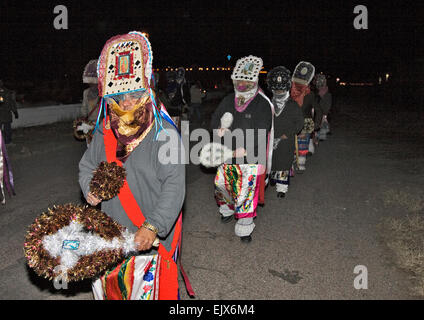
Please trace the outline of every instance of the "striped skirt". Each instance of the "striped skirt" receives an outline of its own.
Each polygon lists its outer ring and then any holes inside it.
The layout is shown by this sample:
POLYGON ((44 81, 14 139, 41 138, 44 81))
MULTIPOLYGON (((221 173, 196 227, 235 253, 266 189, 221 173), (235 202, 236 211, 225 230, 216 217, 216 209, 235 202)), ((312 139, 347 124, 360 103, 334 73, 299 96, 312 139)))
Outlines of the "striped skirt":
POLYGON ((309 150, 310 134, 306 133, 301 135, 303 136, 302 139, 299 135, 298 137, 298 148, 299 156, 306 156, 309 150))
POLYGON ((124 261, 114 269, 105 273, 102 277, 93 282, 92 287, 95 300, 157 300, 159 295, 159 273, 161 260, 158 254, 154 255, 142 256, 132 256, 124 261))

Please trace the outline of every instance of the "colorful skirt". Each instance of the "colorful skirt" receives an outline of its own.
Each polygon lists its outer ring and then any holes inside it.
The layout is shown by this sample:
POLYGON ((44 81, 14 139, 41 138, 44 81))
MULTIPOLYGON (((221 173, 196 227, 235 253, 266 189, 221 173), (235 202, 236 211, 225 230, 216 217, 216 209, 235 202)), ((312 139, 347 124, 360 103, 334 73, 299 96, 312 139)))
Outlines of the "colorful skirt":
POLYGON ((217 203, 220 207, 225 206, 234 212, 235 217, 239 219, 244 218, 256 217, 256 210, 258 202, 259 190, 259 181, 258 174, 260 165, 242 164, 243 165, 231 164, 225 164, 218 167, 217 173, 215 177, 215 196, 217 203))
POLYGON ((310 134, 306 133, 307 134, 302 134, 303 137, 298 136, 298 150, 299 156, 304 156, 305 158, 309 150, 309 148, 310 134))
POLYGON ((102 277, 93 282, 92 287, 95 300, 157 300, 159 295, 159 273, 161 260, 159 255, 149 255, 147 256, 133 256, 124 261, 114 269, 105 273, 102 277))

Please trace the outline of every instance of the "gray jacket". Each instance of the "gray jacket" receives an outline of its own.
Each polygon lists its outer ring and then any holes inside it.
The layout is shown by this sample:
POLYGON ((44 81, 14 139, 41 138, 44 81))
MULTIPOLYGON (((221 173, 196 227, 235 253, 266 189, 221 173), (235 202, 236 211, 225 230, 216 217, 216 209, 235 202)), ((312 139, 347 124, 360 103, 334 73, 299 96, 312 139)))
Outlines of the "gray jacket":
MULTIPOLYGON (((162 129, 158 140, 154 140, 155 129, 153 128, 132 152, 123 165, 126 170, 128 184, 147 221, 158 228, 161 242, 169 252, 173 237, 176 220, 181 210, 185 195, 185 165, 181 161, 177 164, 166 164, 164 158, 166 156, 163 152, 167 146, 171 146, 173 152, 184 152, 177 132, 174 127, 164 120, 164 127, 175 139, 171 139, 162 129)), ((89 191, 89 184, 95 170, 101 161, 106 161, 105 149, 103 136, 98 129, 95 134, 92 141, 83 156, 79 164, 79 182, 85 198, 89 191)), ((110 200, 101 202, 101 210, 134 233, 138 230, 128 217, 123 208, 117 195, 110 200)), ((152 254, 152 252, 145 252, 145 254, 152 254)))

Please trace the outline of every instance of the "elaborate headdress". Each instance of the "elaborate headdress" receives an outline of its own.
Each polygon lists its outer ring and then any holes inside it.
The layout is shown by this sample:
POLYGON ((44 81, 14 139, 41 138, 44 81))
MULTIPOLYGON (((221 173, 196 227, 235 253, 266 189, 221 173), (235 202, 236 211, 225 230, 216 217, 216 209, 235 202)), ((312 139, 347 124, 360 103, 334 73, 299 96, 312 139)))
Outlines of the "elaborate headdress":
POLYGON ((295 69, 293 74, 292 81, 298 83, 305 85, 309 84, 313 78, 315 74, 315 68, 311 63, 303 61, 302 61, 300 62, 299 62, 295 69))
POLYGON ((258 82, 259 78, 259 74, 261 69, 263 65, 263 60, 259 57, 249 55, 249 56, 241 58, 237 60, 236 65, 233 70, 231 77, 232 80, 242 80, 247 81, 258 82))
POLYGON ((272 70, 268 72, 266 81, 269 89, 272 90, 286 90, 286 91, 290 90, 291 86, 291 73, 288 69, 283 66, 279 66, 272 69, 272 70))
POLYGON ((97 69, 98 59, 92 59, 94 60, 90 60, 85 67, 83 73, 83 83, 92 84, 97 84, 98 82, 97 73, 97 69))
POLYGON ((128 93, 147 93, 150 97, 152 104, 152 111, 155 117, 156 137, 162 128, 162 117, 156 103, 152 88, 154 87, 152 76, 152 65, 153 55, 150 43, 145 35, 140 32, 133 31, 126 34, 113 37, 107 41, 101 53, 98 63, 97 70, 99 82, 98 81, 99 96, 102 97, 102 106, 99 111, 96 125, 96 129, 98 128, 101 111, 103 108, 106 119, 106 106, 105 99, 114 97, 128 93))

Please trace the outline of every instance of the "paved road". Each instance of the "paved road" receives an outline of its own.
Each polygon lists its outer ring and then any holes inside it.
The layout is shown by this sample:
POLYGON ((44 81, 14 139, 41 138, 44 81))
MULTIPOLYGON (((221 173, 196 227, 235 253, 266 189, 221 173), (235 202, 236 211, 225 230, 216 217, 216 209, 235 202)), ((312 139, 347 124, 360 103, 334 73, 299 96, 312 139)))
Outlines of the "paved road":
MULTIPOLYGON (((183 249, 183 263, 199 299, 412 299, 408 290, 410 283, 407 275, 395 267, 392 257, 378 237, 377 226, 383 217, 390 215, 403 215, 403 211, 385 207, 382 198, 384 192, 408 184, 410 190, 418 190, 424 181, 423 171, 418 165, 424 156, 424 148, 420 146, 411 153, 410 142, 390 137, 371 137, 368 131, 359 131, 349 115, 338 115, 333 125, 334 135, 321 144, 315 155, 307 161, 307 172, 294 178, 286 198, 278 199, 273 188, 266 189, 266 205, 259 209, 252 244, 243 244, 234 234, 234 223, 221 224, 213 195, 213 172, 206 172, 197 166, 189 165, 187 169, 187 195, 185 205, 183 249), (368 290, 356 290, 353 286, 356 265, 365 265, 368 271, 368 290)), ((92 299, 89 282, 71 285, 69 290, 55 291, 51 283, 38 277, 26 267, 22 247, 25 231, 34 218, 53 204, 82 201, 77 180, 77 164, 85 148, 84 144, 74 141, 68 124, 59 124, 49 127, 19 129, 14 136, 15 145, 9 148, 14 170, 17 195, 0 208, 0 290, 1 299, 92 299)), ((182 298, 189 298, 182 289, 182 298)))

